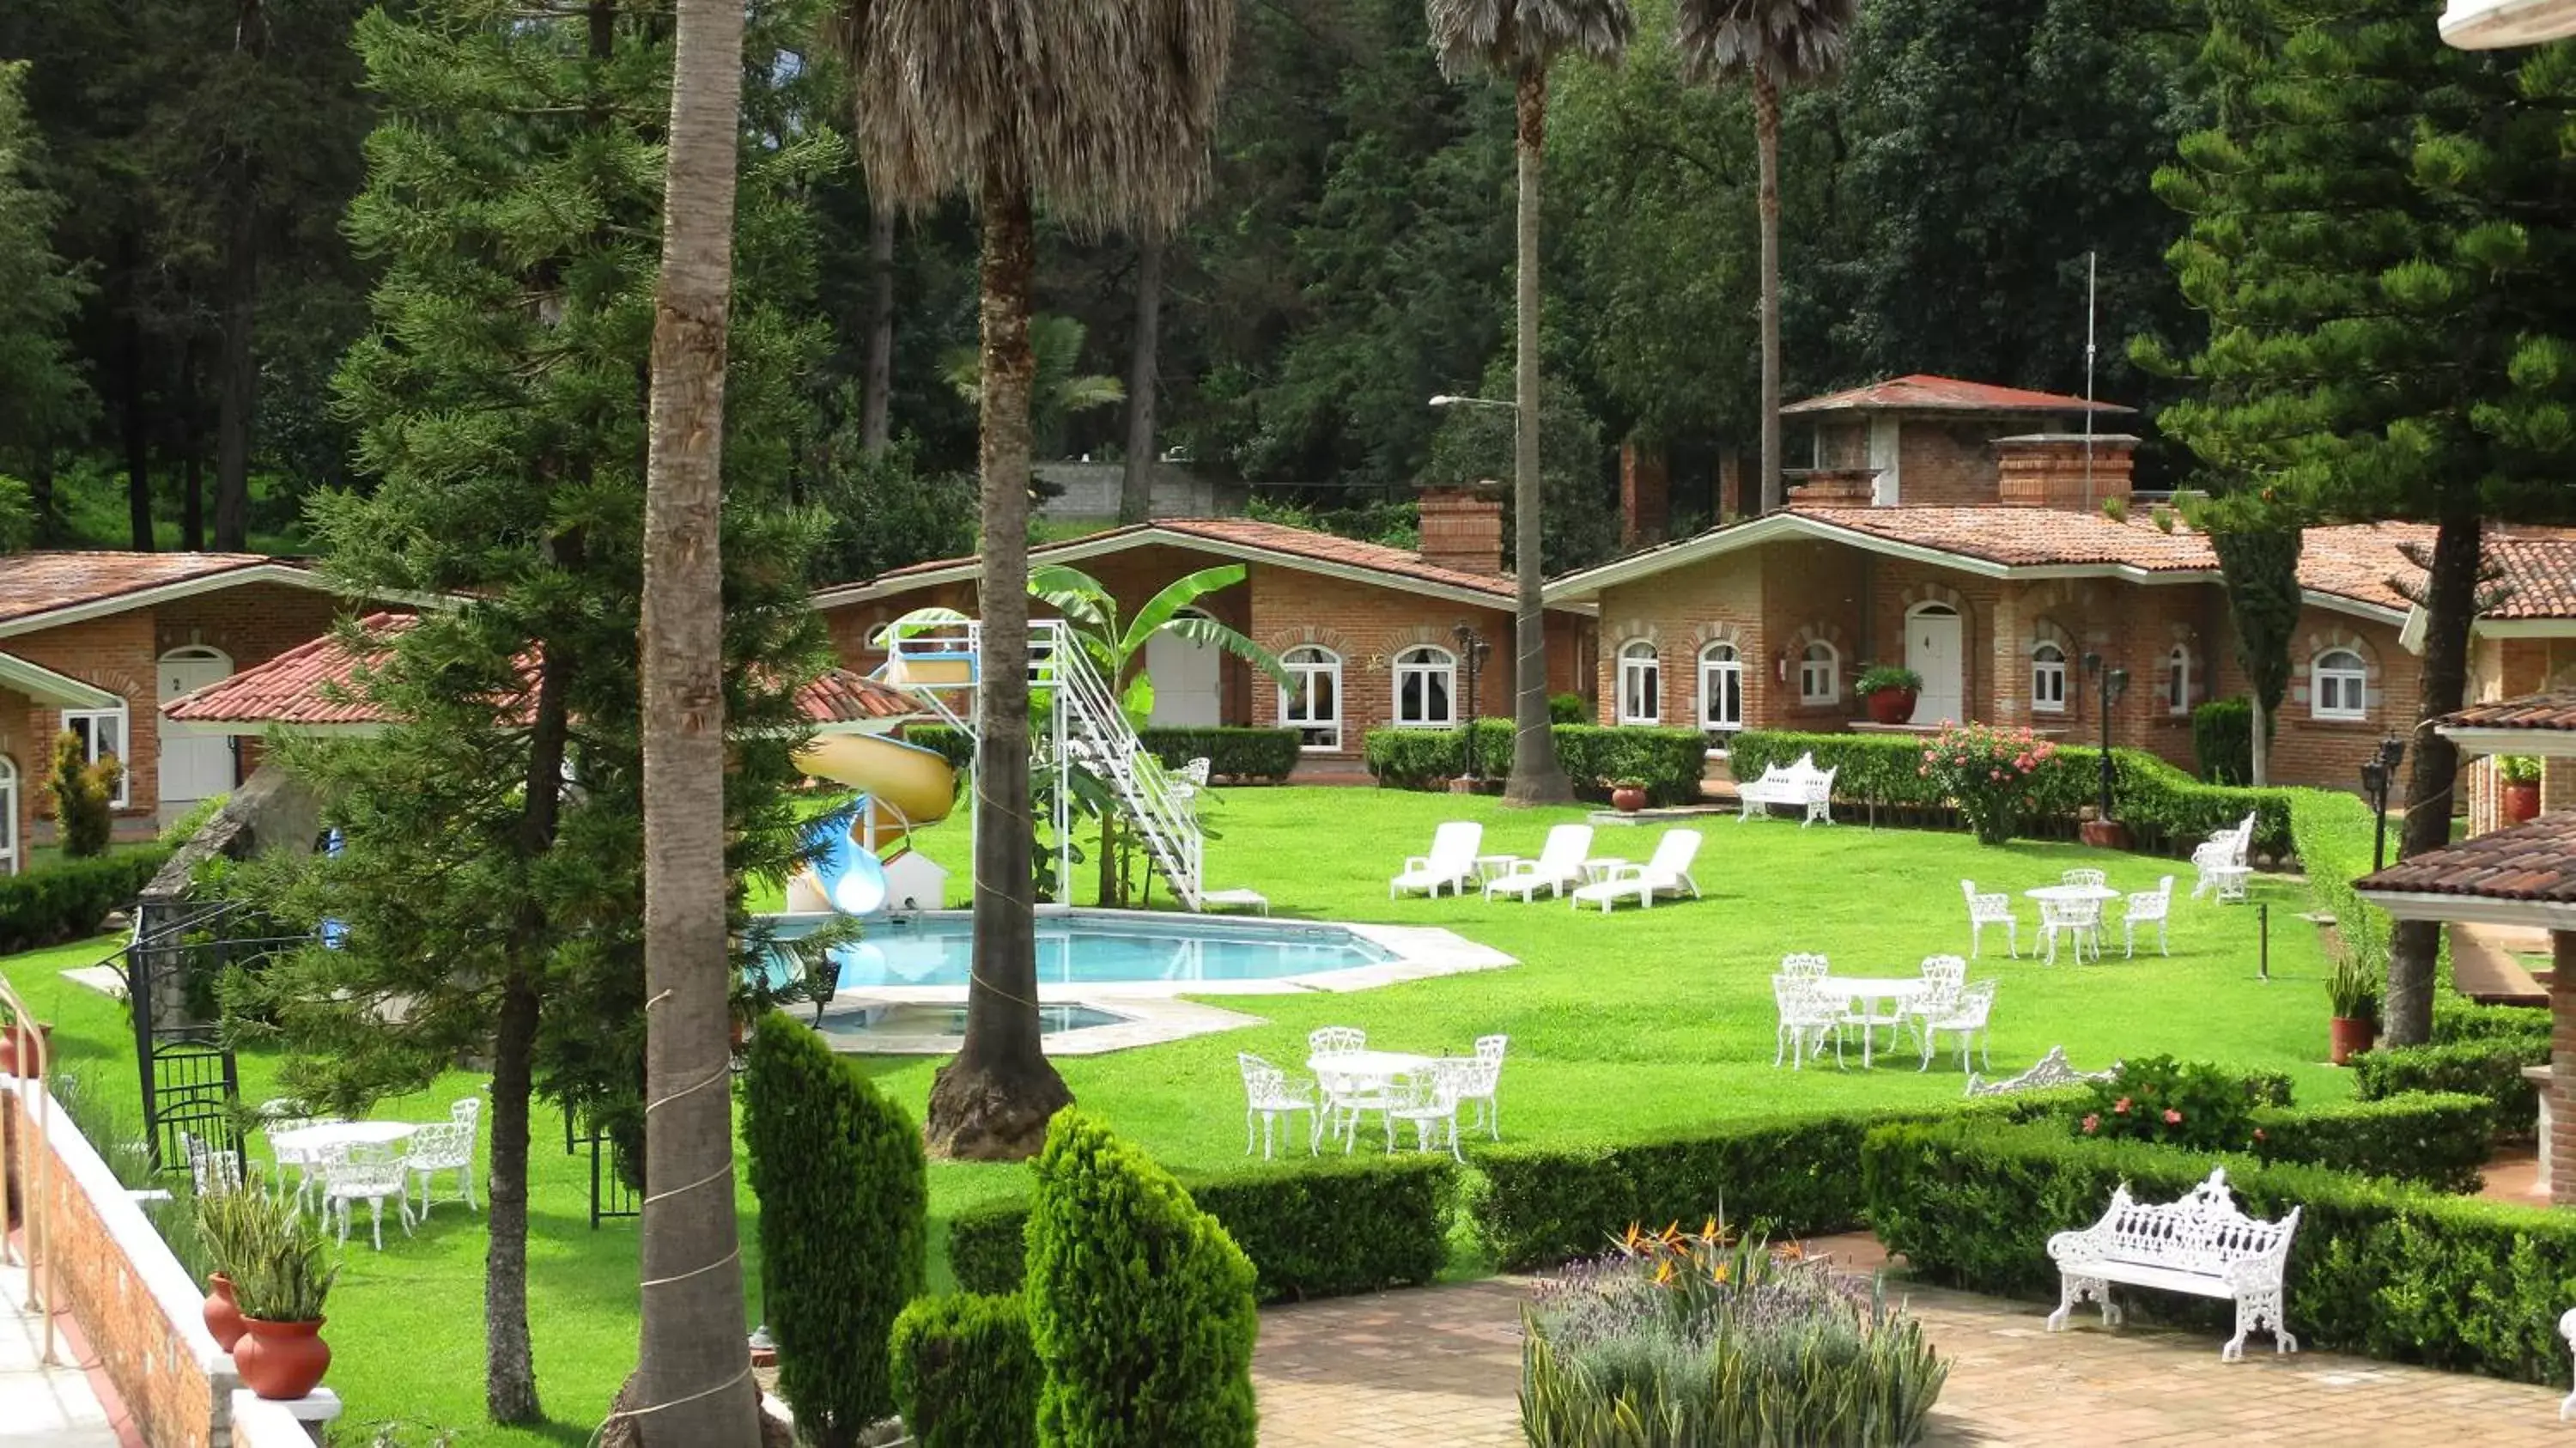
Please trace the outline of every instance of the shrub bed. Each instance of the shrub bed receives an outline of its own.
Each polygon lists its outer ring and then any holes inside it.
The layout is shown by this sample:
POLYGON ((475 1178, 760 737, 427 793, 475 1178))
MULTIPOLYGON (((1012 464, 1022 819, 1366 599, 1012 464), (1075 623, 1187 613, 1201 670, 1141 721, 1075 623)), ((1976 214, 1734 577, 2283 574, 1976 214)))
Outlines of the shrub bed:
POLYGON ((18 876, 0 876, 0 954, 14 953, 96 933, 107 915, 127 907, 173 853, 168 847, 150 846, 85 858, 60 860, 18 876))
POLYGON ((2445 992, 2437 994, 2432 1023, 2431 1043, 2438 1045, 2469 1041, 2506 1040, 2547 1044, 2552 1034, 2552 1018, 2548 1007, 2488 1006, 2458 995, 2445 992))
POLYGON ((2491 1130, 2522 1137, 2535 1131, 2539 1093, 2521 1074, 2524 1067, 2549 1063, 2551 1051, 2548 1039, 2504 1036, 2486 1039, 2463 1039, 2447 1044, 2377 1049, 2352 1058, 2357 1099, 2372 1102, 2408 1093, 2429 1092, 2465 1093, 2483 1098, 2492 1105, 2491 1130))
MULTIPOLYGON (((1431 1282, 1448 1259, 1448 1229, 1457 1192, 1455 1165, 1441 1156, 1319 1158, 1284 1169, 1251 1169, 1182 1179, 1199 1207, 1218 1220, 1254 1265, 1258 1298, 1265 1303, 1344 1295, 1431 1282)), ((1026 1204, 994 1201, 961 1211, 950 1222, 949 1258, 961 1288, 984 1293, 1013 1292, 1024 1279, 1026 1204)))
MULTIPOLYGON (((2304 1344, 2533 1382, 2562 1380, 2566 1351, 2553 1330, 2576 1270, 2576 1219, 2552 1211, 2428 1193, 2416 1188, 2309 1166, 2264 1164, 2245 1156, 2216 1157, 2146 1144, 2086 1141, 2045 1129, 1952 1123, 1889 1126, 1869 1134, 1861 1157, 1869 1214, 1882 1241, 1933 1282, 1988 1293, 2053 1300, 2059 1279, 2045 1252, 2049 1235, 2095 1222, 2123 1181, 2144 1201, 2176 1199, 2223 1163, 2240 1206, 2253 1216, 2276 1219, 2295 1207, 2304 1211, 2288 1269, 2288 1322, 2304 1344)), ((2155 1314, 2210 1324, 2227 1308, 2165 1293, 2132 1292, 2124 1301, 2155 1314)))
POLYGON ((2487 1097, 2463 1093, 2410 1092, 2377 1099, 2295 1109, 2266 1109, 2255 1112, 2256 1153, 2266 1161, 2289 1162, 2413 1182, 2444 1193, 2470 1193, 2479 1189, 2496 1107, 2487 1097))
MULTIPOLYGON (((1167 767, 1178 769, 1197 758, 1208 758, 1212 777, 1238 783, 1276 783, 1286 779, 1300 759, 1300 738, 1296 730, 1234 727, 1173 728, 1148 727, 1138 732, 1143 747, 1167 767)), ((972 765, 973 741, 964 731, 942 724, 915 724, 904 727, 903 740, 938 752, 960 770, 972 765)))
MULTIPOLYGON (((1613 781, 1636 780, 1645 786, 1651 803, 1665 806, 1697 801, 1707 751, 1706 737, 1694 730, 1559 724, 1552 727, 1561 766, 1580 792, 1602 798, 1613 781)), ((1366 733, 1363 750, 1364 763, 1382 787, 1428 789, 1465 772, 1467 730, 1378 729, 1366 733)), ((1505 719, 1479 719, 1472 724, 1480 770, 1497 777, 1508 769, 1513 743, 1513 723, 1505 719)))
POLYGON ((906 1430, 916 1448, 1032 1448, 1036 1441, 1036 1406, 1041 1374, 1031 1341, 1026 1307, 1019 1295, 958 1294, 920 1298, 908 1305, 892 1326, 891 1349, 893 1389, 906 1430))

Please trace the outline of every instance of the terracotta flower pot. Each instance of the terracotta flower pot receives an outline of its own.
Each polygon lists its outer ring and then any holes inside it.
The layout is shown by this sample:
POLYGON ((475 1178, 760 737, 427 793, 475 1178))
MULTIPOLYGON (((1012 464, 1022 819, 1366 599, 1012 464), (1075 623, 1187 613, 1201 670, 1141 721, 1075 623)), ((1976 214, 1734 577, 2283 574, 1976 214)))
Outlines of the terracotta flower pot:
POLYGON ((276 1322, 244 1317, 245 1334, 234 1350, 235 1365, 243 1383, 262 1399, 291 1400, 307 1397, 321 1381, 332 1358, 330 1347, 318 1336, 324 1322, 276 1322))
POLYGON ((202 1311, 203 1320, 220 1349, 228 1353, 233 1352, 245 1332, 244 1319, 238 1305, 232 1281, 226 1273, 209 1274, 208 1292, 202 1311))
POLYGON ((2518 824, 2537 818, 2541 810, 2540 787, 2538 781, 2514 781, 2503 784, 2501 795, 2502 812, 2508 822, 2518 824))
POLYGON ((1646 791, 1641 786, 1627 785, 1614 786, 1611 792, 1611 801, 1614 808, 1623 813, 1635 813, 1643 809, 1647 801, 1646 791))
POLYGON ((2083 844, 2090 847, 2125 851, 2130 847, 2131 839, 2125 823, 2114 820, 2086 819, 2079 823, 2079 836, 2083 844))
POLYGON ((1865 701, 1869 715, 1873 722, 1885 725, 1901 725, 1911 721, 1918 698, 1918 691, 1910 689, 1901 690, 1883 689, 1867 695, 1865 701))
POLYGON ((0 1029, 0 1074, 27 1075, 34 1073, 39 1065, 38 1038, 45 1048, 41 1054, 44 1061, 50 1062, 52 1025, 38 1022, 32 1033, 22 1021, 0 1029))
POLYGON ((2330 1063, 2339 1066, 2346 1065, 2351 1056, 2371 1050, 2375 1039, 2376 1023, 2368 1019, 2333 1017, 2330 1021, 2330 1063))

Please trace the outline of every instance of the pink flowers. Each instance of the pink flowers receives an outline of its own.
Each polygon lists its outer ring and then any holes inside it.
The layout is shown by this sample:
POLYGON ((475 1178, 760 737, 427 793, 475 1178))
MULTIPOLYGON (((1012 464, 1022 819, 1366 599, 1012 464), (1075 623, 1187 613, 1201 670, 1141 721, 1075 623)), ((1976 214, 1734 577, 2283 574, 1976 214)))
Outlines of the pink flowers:
POLYGON ((2131 1098, 2124 1096, 2115 1101, 2113 1111, 2118 1114, 2126 1114, 2131 1108, 2132 1103, 2131 1098))
POLYGON ((2267 1138, 2263 1128, 2257 1127, 2253 1131, 2253 1139, 2258 1142, 2264 1141, 2267 1138))
POLYGON ((2082 1120, 2081 1126, 2084 1133, 2089 1135, 2095 1133, 2098 1128, 2100 1121, 2098 1113, 2088 1113, 2082 1120))
POLYGON ((2175 1109, 2168 1108, 2163 1114, 2163 1121, 2169 1125, 2179 1125, 2183 1119, 2182 1113, 2175 1109))

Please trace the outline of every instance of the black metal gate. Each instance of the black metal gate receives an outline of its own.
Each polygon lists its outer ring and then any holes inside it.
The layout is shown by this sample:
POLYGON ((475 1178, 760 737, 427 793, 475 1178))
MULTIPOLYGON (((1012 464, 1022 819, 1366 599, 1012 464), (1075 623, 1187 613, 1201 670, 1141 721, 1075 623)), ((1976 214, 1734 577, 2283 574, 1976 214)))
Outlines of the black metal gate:
POLYGON ((589 1160, 589 1222, 594 1230, 605 1220, 641 1217, 640 1196, 629 1186, 623 1151, 613 1136, 593 1122, 582 1120, 577 1109, 567 1108, 564 1115, 566 1155, 575 1155, 586 1148, 589 1160))
POLYGON ((161 902, 139 911, 136 938, 125 951, 125 974, 136 1041, 145 1143, 156 1171, 183 1169, 182 1132, 230 1154, 245 1167, 236 1058, 223 1037, 213 991, 224 970, 302 946, 309 938, 237 937, 229 932, 254 918, 233 903, 161 902))

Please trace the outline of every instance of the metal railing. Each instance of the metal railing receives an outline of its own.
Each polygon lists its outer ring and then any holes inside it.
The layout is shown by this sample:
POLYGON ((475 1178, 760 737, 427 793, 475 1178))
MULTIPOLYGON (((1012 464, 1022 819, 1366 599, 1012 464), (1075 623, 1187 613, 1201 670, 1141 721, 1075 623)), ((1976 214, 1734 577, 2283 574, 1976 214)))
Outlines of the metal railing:
MULTIPOLYGON (((54 1152, 50 1136, 52 1105, 49 1043, 24 999, 0 976, 0 1006, 10 1013, 14 1061, 20 1072, 19 1097, 29 1128, 18 1137, 21 1157, 33 1166, 0 1174, 29 1184, 22 1189, 26 1249, 19 1262, 28 1272, 27 1308, 42 1319, 42 1362, 50 1366, 58 1363, 51 1291, 50 1195, 54 1152), (26 1072, 32 1052, 33 1075, 26 1072), (36 1087, 31 1093, 23 1088, 30 1082, 36 1087)), ((6 1231, 0 1231, 0 1253, 8 1250, 6 1231)))

